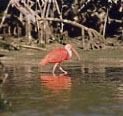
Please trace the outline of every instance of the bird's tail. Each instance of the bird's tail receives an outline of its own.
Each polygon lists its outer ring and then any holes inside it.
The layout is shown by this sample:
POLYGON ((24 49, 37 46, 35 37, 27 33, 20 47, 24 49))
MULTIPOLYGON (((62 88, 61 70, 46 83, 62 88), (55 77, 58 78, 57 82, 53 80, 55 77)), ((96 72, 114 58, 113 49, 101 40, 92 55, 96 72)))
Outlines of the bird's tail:
POLYGON ((41 65, 44 66, 47 64, 46 59, 42 59, 40 62, 41 65))

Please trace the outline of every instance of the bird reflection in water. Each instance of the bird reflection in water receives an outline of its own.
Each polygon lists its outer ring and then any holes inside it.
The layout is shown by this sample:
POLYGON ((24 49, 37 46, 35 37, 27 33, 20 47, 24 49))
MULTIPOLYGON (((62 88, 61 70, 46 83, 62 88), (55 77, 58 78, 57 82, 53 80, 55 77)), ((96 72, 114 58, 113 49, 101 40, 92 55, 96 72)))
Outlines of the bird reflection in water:
POLYGON ((41 85, 43 88, 42 92, 43 92, 45 98, 55 98, 60 101, 63 102, 68 102, 70 98, 71 84, 71 77, 62 75, 63 76, 59 75, 61 76, 40 76, 41 81, 41 85))

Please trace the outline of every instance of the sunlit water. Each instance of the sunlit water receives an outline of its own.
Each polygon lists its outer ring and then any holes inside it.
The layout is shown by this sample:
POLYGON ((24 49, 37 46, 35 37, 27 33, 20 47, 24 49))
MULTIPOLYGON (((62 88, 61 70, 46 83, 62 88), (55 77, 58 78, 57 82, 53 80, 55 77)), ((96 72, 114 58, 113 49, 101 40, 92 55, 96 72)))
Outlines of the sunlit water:
POLYGON ((51 75, 51 69, 52 65, 47 65, 46 67, 42 67, 38 65, 40 59, 33 61, 31 57, 29 60, 22 62, 22 60, 19 61, 10 59, 3 59, 3 63, 5 64, 6 70, 9 76, 6 80, 1 89, 0 108, 0 116, 122 116, 123 114, 123 66, 120 62, 115 64, 104 62, 105 63, 99 62, 94 62, 86 60, 82 60, 80 64, 78 61, 71 60, 63 64, 63 67, 68 71, 68 75, 63 75, 57 70, 56 76, 51 75))

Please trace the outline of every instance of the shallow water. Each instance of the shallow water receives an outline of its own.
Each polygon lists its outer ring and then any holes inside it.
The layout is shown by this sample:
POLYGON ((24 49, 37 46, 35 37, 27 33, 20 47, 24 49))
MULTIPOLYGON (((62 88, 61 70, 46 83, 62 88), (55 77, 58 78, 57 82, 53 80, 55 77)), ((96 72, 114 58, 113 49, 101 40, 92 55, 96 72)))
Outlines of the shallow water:
MULTIPOLYGON (((68 61, 62 65, 69 73, 66 75, 62 75, 57 69, 56 76, 51 75, 51 71, 52 65, 48 65, 42 68, 38 63, 40 62, 40 57, 38 53, 31 53, 31 52, 27 54, 23 57, 17 53, 13 53, 14 55, 14 59, 10 54, 10 57, 5 57, 1 58, 4 65, 5 65, 6 71, 8 73, 8 77, 2 87, 0 93, 1 97, 0 98, 0 116, 122 116, 123 114, 123 60, 121 56, 119 51, 119 56, 110 56, 109 54, 104 56, 99 55, 95 56, 96 53, 92 53, 88 51, 84 56, 81 56, 81 62, 76 61, 74 56, 72 60, 68 61), (86 57, 91 56, 88 58, 86 57)), ((103 50, 102 52, 104 55, 105 53, 103 50)), ((111 51, 112 52, 115 54, 115 52, 111 51)))

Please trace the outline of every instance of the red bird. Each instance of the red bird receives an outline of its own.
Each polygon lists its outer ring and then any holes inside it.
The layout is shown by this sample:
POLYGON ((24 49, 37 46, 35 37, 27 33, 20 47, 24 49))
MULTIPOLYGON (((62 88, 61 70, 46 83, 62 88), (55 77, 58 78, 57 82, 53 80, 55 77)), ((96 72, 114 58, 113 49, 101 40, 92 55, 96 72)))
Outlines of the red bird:
POLYGON ((72 51, 75 53, 79 60, 80 60, 79 54, 77 52, 72 46, 73 45, 68 44, 64 46, 66 47, 64 48, 58 48, 51 51, 40 61, 40 64, 43 66, 49 63, 55 63, 54 67, 53 68, 52 73, 55 74, 56 67, 59 66, 59 68, 63 73, 67 74, 68 73, 64 70, 63 69, 60 65, 60 63, 61 63, 65 60, 69 60, 72 56, 72 51))

